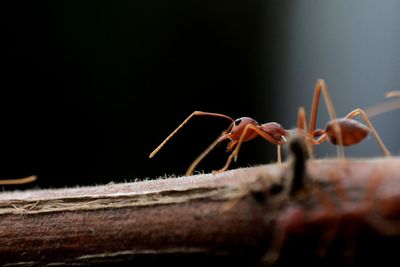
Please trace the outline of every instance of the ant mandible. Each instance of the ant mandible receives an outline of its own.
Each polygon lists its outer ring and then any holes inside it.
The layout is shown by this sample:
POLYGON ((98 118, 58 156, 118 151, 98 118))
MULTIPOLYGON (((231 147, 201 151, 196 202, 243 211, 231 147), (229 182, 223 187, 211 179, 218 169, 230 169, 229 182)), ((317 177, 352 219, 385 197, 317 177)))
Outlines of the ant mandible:
MULTIPOLYGON (((381 148, 386 156, 390 156, 390 153, 383 143, 377 132, 370 121, 367 115, 362 109, 358 108, 349 113, 343 118, 337 119, 332 102, 329 95, 328 88, 324 80, 318 79, 314 90, 314 94, 310 125, 307 141, 309 148, 313 145, 318 145, 329 140, 333 144, 338 146, 338 151, 339 157, 344 158, 343 146, 348 146, 357 144, 367 137, 369 132, 372 132, 378 144, 381 148), (325 101, 331 120, 328 122, 325 130, 319 129, 315 129, 321 91, 323 93, 325 101), (358 115, 361 116, 368 126, 366 126, 352 118, 358 115)), ((279 123, 273 122, 261 124, 249 117, 243 117, 235 120, 228 116, 223 114, 198 111, 194 111, 191 115, 186 118, 149 156, 151 159, 193 116, 211 116, 224 118, 231 121, 230 126, 202 153, 196 158, 187 170, 186 175, 191 175, 198 164, 217 144, 227 139, 229 140, 228 147, 228 153, 232 151, 224 167, 216 172, 225 171, 229 166, 232 160, 236 160, 242 143, 253 139, 259 136, 271 143, 277 145, 277 151, 278 163, 281 163, 281 145, 287 142, 287 137, 291 131, 283 128, 279 123)), ((304 108, 300 106, 298 117, 297 130, 303 131, 307 131, 306 117, 304 108)))

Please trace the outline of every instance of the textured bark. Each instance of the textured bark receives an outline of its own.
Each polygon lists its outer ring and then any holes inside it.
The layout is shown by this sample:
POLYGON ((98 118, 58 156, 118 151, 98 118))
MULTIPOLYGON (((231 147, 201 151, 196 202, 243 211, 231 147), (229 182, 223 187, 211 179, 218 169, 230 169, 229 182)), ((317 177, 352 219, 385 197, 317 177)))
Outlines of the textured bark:
POLYGON ((386 159, 354 160, 328 160, 308 161, 304 170, 295 169, 294 164, 276 164, 229 171, 217 175, 210 174, 90 187, 43 190, 32 190, 0 193, 0 264, 21 266, 57 264, 94 264, 115 262, 134 263, 140 266, 156 265, 170 263, 195 266, 228 263, 232 266, 241 266, 259 264, 290 265, 304 263, 311 265, 334 265, 338 264, 363 265, 365 261, 381 261, 389 257, 399 265, 399 260, 395 255, 399 247, 400 220, 400 158, 386 159), (304 179, 296 193, 292 192, 293 179, 304 179))

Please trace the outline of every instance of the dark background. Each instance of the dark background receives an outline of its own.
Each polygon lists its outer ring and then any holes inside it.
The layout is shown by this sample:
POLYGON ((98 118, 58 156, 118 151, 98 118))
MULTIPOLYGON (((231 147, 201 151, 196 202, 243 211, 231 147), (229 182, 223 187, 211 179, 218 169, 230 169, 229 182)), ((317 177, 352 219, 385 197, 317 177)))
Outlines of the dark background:
MULTIPOLYGON (((187 116, 195 110, 223 113, 233 117, 250 116, 261 122, 277 121, 287 128, 295 127, 298 107, 304 104, 309 110, 316 78, 324 78, 330 86, 338 115, 342 116, 356 107, 366 107, 383 101, 384 92, 399 89, 399 4, 395 1, 364 1, 321 3, 317 1, 210 1, 166 1, 146 1, 2 1, 0 8, 1 49, 0 100, 0 178, 14 178, 34 174, 39 176, 36 186, 55 187, 106 183, 175 174, 182 175, 194 158, 228 126, 229 122, 218 118, 196 118, 153 159, 148 159, 148 154, 187 116)), ((276 161, 275 147, 261 140, 256 140, 243 146, 238 162, 231 167, 246 166, 276 161)), ((389 149, 398 154, 398 112, 378 116, 374 121, 389 149)), ((207 171, 222 167, 227 157, 223 143, 198 168, 207 171)), ((357 156, 380 156, 381 152, 371 138, 354 149, 345 150, 357 156)), ((321 145, 319 156, 335 156, 333 145, 321 145)), ((328 120, 325 108, 321 108, 319 128, 328 120)))

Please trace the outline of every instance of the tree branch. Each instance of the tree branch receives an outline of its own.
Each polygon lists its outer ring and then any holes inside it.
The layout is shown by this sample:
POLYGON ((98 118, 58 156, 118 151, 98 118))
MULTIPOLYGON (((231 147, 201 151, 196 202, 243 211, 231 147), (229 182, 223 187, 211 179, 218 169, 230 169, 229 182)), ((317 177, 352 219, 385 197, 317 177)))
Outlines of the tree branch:
POLYGON ((326 160, 308 161, 305 172, 306 185, 295 194, 291 194, 290 187, 296 174, 293 164, 277 164, 234 170, 214 175, 210 174, 99 186, 61 189, 0 192, 0 263, 10 265, 84 264, 107 263, 114 261, 140 263, 155 263, 196 264, 228 262, 233 266, 251 265, 260 262, 278 265, 283 265, 304 262, 310 263, 331 262, 361 262, 356 251, 364 247, 356 244, 359 238, 373 238, 375 253, 367 256, 380 255, 399 242, 400 226, 400 159, 386 159, 354 160, 326 160))

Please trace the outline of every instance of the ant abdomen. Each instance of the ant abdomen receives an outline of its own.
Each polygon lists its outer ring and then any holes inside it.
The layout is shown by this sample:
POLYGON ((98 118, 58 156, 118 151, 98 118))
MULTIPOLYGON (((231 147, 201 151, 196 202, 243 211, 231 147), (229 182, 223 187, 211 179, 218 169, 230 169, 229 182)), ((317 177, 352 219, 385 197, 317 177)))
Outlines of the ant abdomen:
POLYGON ((348 146, 356 144, 361 142, 369 133, 368 127, 358 121, 352 119, 346 118, 336 119, 331 121, 327 124, 326 131, 327 134, 331 143, 338 145, 337 134, 335 131, 335 124, 337 123, 341 130, 341 135, 343 146, 348 146))

